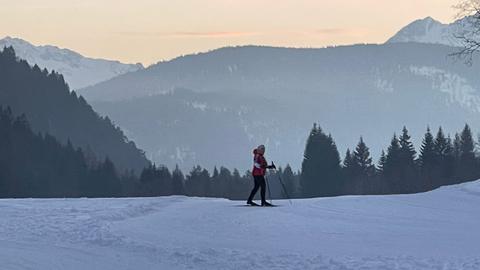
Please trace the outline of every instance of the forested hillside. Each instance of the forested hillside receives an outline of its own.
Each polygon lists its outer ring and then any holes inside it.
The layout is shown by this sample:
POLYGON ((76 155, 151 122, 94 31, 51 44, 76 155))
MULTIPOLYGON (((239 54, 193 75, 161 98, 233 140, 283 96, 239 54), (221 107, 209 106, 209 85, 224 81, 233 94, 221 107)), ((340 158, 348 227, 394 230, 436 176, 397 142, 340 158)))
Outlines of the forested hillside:
POLYGON ((65 82, 63 76, 57 73, 41 69, 37 66, 30 67, 27 62, 16 57, 13 47, 6 47, 0 54, 0 105, 10 107, 14 115, 25 114, 35 132, 49 133, 65 144, 69 139, 74 147, 82 147, 89 159, 102 160, 108 157, 112 160, 120 171, 134 170, 138 173, 149 164, 142 151, 137 148, 133 142, 128 140, 120 128, 115 126, 108 117, 100 117, 83 98, 78 96, 74 91, 70 91, 68 86, 65 82))
POLYGON ((82 150, 74 148, 70 142, 65 145, 60 144, 55 138, 48 134, 43 136, 32 132, 25 116, 14 117, 11 110, 0 108, 0 198, 11 197, 44 197, 117 196, 121 195, 121 183, 114 166, 109 159, 89 165, 82 150))
POLYGON ((414 143, 420 144, 426 126, 442 126, 447 133, 452 133, 468 122, 474 132, 479 131, 480 105, 480 59, 475 55, 471 67, 448 56, 458 49, 442 45, 410 43, 356 45, 313 49, 263 47, 259 46, 227 47, 207 52, 179 57, 170 61, 164 61, 138 72, 125 74, 80 91, 99 113, 110 116, 112 120, 126 131, 154 162, 190 168, 196 164, 212 167, 219 164, 211 156, 212 144, 220 145, 224 153, 221 164, 245 170, 251 165, 248 156, 252 147, 262 142, 267 145, 270 155, 283 164, 290 163, 294 169, 300 168, 302 152, 305 144, 305 131, 316 121, 332 133, 342 154, 358 140, 357 135, 362 135, 369 144, 374 158, 379 157, 393 131, 404 125, 408 126, 414 143), (192 89, 190 94, 180 94, 174 89, 192 89), (195 132, 185 132, 186 127, 194 127, 195 132), (233 136, 236 143, 230 143, 233 136))

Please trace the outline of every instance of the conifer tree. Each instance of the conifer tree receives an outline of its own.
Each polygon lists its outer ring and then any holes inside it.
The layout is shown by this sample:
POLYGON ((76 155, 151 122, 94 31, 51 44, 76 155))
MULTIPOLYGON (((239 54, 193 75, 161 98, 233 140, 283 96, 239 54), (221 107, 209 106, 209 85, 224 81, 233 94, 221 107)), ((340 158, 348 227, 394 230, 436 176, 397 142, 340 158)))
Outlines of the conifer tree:
POLYGON ((466 124, 460 135, 460 142, 459 165, 458 170, 459 176, 461 180, 473 180, 479 176, 477 172, 477 163, 475 155, 475 144, 470 127, 466 124))
POLYGON ((301 179, 302 191, 305 197, 329 196, 340 195, 342 184, 341 178, 340 159, 338 151, 334 142, 330 135, 325 135, 320 128, 314 125, 310 133, 307 143, 302 164, 302 174, 301 179))
POLYGON ((411 143, 411 138, 406 127, 403 127, 402 134, 399 139, 400 149, 400 171, 399 171, 402 183, 401 193, 410 193, 420 189, 421 185, 418 180, 417 168, 415 161, 416 152, 412 142, 411 143))
POLYGON ((402 186, 400 174, 401 167, 399 165, 401 161, 401 151, 399 141, 395 133, 388 148, 385 160, 383 167, 383 183, 384 181, 388 190, 387 192, 396 193, 400 192, 402 186))
POLYGON ((175 195, 185 195, 184 182, 185 181, 184 176, 182 172, 179 168, 177 164, 175 168, 175 169, 172 173, 172 194, 175 195))
POLYGON ((408 133, 407 127, 403 127, 402 131, 402 135, 399 137, 399 141, 401 152, 400 150, 403 159, 405 159, 403 161, 410 163, 409 165, 415 164, 414 163, 416 152, 412 142, 411 141, 411 137, 408 133))
POLYGON ((380 157, 378 162, 377 169, 377 173, 380 175, 382 175, 384 170, 384 168, 386 161, 386 155, 384 150, 382 149, 380 157))
POLYGON ((458 166, 458 164, 460 161, 461 154, 462 152, 461 146, 462 144, 460 136, 458 133, 456 133, 454 138, 453 145, 453 157, 454 155, 456 165, 458 166))
POLYGON ((212 179, 214 179, 218 177, 219 175, 219 173, 217 168, 215 165, 212 175, 212 179))
POLYGON ((239 169, 234 169, 233 172, 232 176, 232 180, 229 186, 229 191, 228 189, 229 197, 232 198, 238 198, 242 196, 242 191, 241 187, 243 183, 242 182, 242 178, 238 170, 239 169))
MULTIPOLYGON (((228 192, 228 188, 233 182, 233 178, 232 173, 228 169, 224 167, 220 167, 219 177, 218 182, 215 183, 214 186, 218 191, 216 193, 218 197, 223 197, 225 198, 229 196, 228 192)), ((253 186, 253 182, 252 180, 252 184, 253 186)))
POLYGON ((342 191, 346 194, 356 194, 357 189, 356 186, 356 176, 358 175, 359 169, 355 160, 352 154, 351 153, 350 149, 347 149, 343 163, 342 169, 343 175, 343 184, 342 191))
POLYGON ((456 161, 454 152, 454 148, 450 137, 446 137, 441 127, 440 127, 437 133, 435 140, 435 144, 434 148, 435 152, 435 155, 438 160, 439 174, 439 180, 437 184, 439 186, 448 184, 452 183, 455 173, 456 161))
POLYGON ((384 176, 384 172, 385 164, 387 159, 385 151, 382 148, 381 154, 376 167, 375 168, 375 173, 373 186, 372 191, 371 189, 372 194, 386 194, 388 191, 388 186, 385 180, 384 176))
POLYGON ((422 186, 423 190, 429 190, 435 188, 438 184, 433 182, 439 178, 438 170, 439 172, 440 168, 438 163, 439 159, 435 150, 435 142, 432 134, 431 133, 430 128, 427 128, 427 132, 424 136, 420 150, 419 160, 420 170, 420 174, 421 180, 423 184, 422 186))
POLYGON ((371 158, 369 149, 364 142, 363 138, 360 136, 360 140, 354 152, 353 158, 355 165, 358 169, 357 181, 358 190, 358 194, 364 194, 369 192, 373 188, 371 182, 374 175, 375 169, 372 163, 372 158, 371 158))
POLYGON ((287 165, 283 171, 282 179, 288 194, 284 194, 284 195, 288 195, 292 198, 296 197, 297 193, 297 185, 295 180, 295 176, 290 165, 288 163, 287 165))

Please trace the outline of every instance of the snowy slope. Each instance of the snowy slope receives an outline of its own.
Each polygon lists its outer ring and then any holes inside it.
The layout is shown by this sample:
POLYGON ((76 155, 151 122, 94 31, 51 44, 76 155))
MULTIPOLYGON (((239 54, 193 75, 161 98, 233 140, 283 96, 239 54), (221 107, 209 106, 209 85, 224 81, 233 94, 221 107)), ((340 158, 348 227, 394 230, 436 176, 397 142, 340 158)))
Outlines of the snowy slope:
POLYGON ((296 200, 291 206, 285 201, 279 201, 280 208, 253 208, 239 206, 244 202, 235 202, 221 199, 212 199, 177 197, 134 199, 50 199, 0 200, 0 258, 2 269, 363 269, 480 269, 480 210, 480 181, 455 186, 447 187, 428 193, 411 195, 348 197, 296 200))
POLYGON ((124 64, 117 61, 87 58, 73 51, 48 45, 44 46, 35 46, 24 40, 17 38, 6 37, 0 40, 0 50, 7 46, 13 46, 16 52, 19 57, 26 60, 31 64, 36 64, 43 69, 54 70, 64 75, 65 78, 71 88, 76 90, 85 87, 104 81, 125 73, 138 70, 144 67, 140 64, 124 64))
POLYGON ((388 43, 411 42, 441 44, 451 46, 462 46, 461 41, 456 37, 472 27, 468 17, 463 18, 449 24, 444 24, 430 17, 429 17, 412 22, 403 28, 386 42, 388 43))

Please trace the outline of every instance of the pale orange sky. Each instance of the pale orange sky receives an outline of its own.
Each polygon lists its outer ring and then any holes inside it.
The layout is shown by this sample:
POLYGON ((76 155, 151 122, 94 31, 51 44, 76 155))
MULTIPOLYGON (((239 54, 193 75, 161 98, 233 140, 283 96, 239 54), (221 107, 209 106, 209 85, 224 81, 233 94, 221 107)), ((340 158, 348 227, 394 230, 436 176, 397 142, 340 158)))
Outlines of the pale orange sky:
POLYGON ((180 55, 207 50, 229 45, 245 45, 249 44, 298 47, 323 47, 329 45, 336 45, 360 43, 382 43, 402 27, 414 20, 430 16, 443 22, 453 22, 456 10, 451 7, 459 0, 316 0, 169 0, 134 0, 0 0, 0 38, 7 36, 23 38, 37 45, 50 44, 71 49, 90 57, 113 59, 131 63, 140 62, 147 65, 163 60, 167 60, 180 55))

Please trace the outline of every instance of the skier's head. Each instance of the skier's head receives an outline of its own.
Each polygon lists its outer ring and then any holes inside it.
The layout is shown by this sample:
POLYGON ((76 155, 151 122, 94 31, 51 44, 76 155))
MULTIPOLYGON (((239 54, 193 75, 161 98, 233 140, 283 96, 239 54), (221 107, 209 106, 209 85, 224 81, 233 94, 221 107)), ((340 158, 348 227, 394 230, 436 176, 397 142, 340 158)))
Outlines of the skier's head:
POLYGON ((258 151, 256 152, 263 155, 265 152, 265 146, 263 145, 259 145, 256 150, 258 151))

